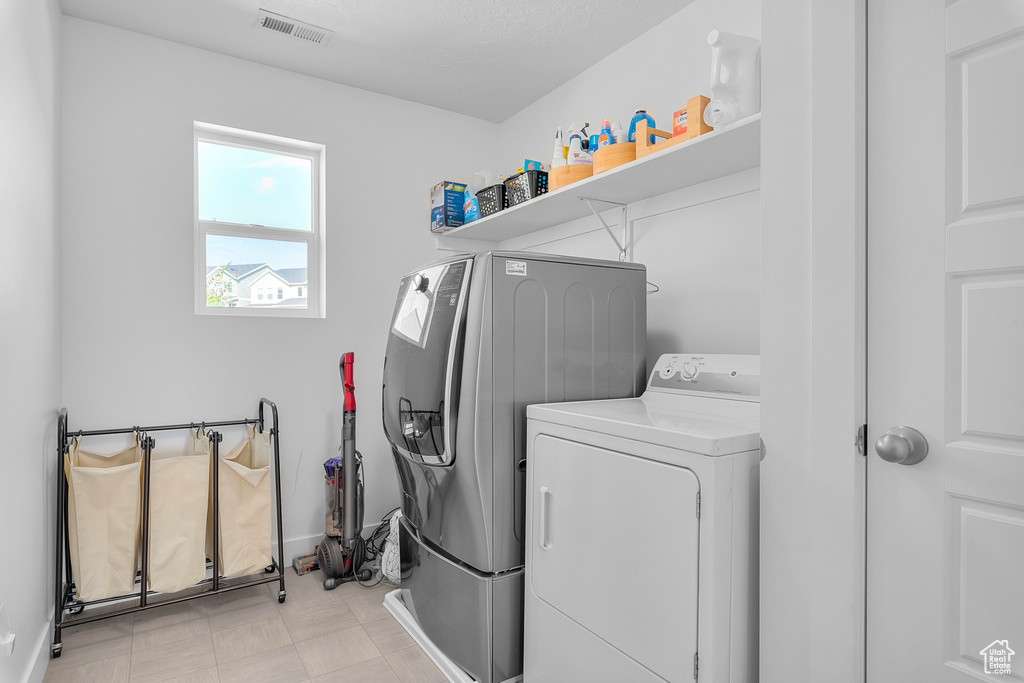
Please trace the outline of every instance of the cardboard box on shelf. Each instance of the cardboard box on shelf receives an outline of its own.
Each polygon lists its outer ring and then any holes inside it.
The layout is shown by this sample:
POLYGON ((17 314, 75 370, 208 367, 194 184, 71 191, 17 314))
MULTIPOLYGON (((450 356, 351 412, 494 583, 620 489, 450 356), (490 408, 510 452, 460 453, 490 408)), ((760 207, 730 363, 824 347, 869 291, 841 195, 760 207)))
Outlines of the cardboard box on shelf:
POLYGON ((445 232, 453 228, 462 226, 464 222, 464 200, 465 184, 451 181, 442 181, 431 188, 431 232, 445 232))
POLYGON ((676 112, 674 116, 673 137, 681 137, 685 140, 711 131, 713 128, 704 122, 704 111, 710 99, 702 95, 699 95, 689 99, 686 107, 676 112))

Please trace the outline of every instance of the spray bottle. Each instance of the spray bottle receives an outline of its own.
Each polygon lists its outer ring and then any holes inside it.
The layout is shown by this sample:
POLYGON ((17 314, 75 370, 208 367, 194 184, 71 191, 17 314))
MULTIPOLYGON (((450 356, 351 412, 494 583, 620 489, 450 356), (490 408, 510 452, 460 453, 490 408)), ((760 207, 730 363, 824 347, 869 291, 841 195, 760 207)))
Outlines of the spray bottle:
POLYGON ((558 168, 566 165, 566 153, 565 148, 563 145, 562 130, 560 126, 556 132, 552 154, 551 169, 558 168))
POLYGON ((567 165, 593 165, 593 159, 591 154, 583 150, 582 141, 582 136, 578 134, 573 134, 570 139, 569 149, 566 161, 567 165))

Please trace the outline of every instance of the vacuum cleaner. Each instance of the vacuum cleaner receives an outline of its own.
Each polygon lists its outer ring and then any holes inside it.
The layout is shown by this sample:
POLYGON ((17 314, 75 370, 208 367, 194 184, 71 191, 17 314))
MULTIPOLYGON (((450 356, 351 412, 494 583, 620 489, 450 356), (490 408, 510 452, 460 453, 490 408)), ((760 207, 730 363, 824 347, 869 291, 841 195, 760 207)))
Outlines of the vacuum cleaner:
POLYGON ((325 535, 315 550, 319 565, 325 576, 323 583, 325 590, 332 590, 343 582, 354 580, 366 581, 372 577, 372 571, 361 569, 366 556, 366 545, 361 535, 363 519, 363 485, 362 456, 356 448, 356 406, 354 380, 354 352, 343 353, 339 363, 339 371, 344 390, 344 411, 340 452, 341 458, 333 458, 325 463, 326 503, 326 524, 325 535))

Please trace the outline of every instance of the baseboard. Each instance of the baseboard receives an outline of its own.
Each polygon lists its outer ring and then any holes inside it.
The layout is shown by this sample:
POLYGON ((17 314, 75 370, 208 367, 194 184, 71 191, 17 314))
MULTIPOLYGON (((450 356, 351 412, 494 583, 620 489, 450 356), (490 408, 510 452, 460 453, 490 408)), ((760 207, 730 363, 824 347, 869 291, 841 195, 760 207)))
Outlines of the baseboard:
MULTIPOLYGON (((434 663, 450 683, 478 683, 471 675, 450 659, 432 642, 419 625, 415 617, 406 605, 404 595, 409 591, 401 589, 397 589, 385 595, 384 602, 385 607, 434 663)), ((500 683, 522 683, 524 678, 521 674, 500 683)))
POLYGON ((429 638, 423 631, 406 605, 403 597, 406 592, 401 589, 397 589, 385 595, 384 606, 388 610, 422 650, 434 663, 450 683, 477 683, 471 676, 443 653, 429 638))
POLYGON ((22 680, 22 683, 41 683, 44 679, 50 658, 50 644, 53 631, 53 622, 52 617, 44 624, 41 634, 37 637, 34 647, 36 653, 31 666, 22 680))

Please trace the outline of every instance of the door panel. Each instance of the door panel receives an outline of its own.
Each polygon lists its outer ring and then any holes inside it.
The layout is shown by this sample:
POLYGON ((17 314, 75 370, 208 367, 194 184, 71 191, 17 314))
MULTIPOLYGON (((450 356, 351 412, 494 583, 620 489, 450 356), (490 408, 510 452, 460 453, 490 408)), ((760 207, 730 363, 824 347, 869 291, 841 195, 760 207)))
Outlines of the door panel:
MULTIPOLYGON (((884 462, 868 447, 867 681, 966 681, 985 676, 984 648, 998 639, 1024 653, 1024 465, 1024 165, 1024 132, 1019 119, 1024 107, 1024 3, 999 0, 960 0, 954 3, 869 1, 868 354, 869 445, 897 424, 915 427, 925 435, 930 447, 926 460, 912 467, 884 462)), ((1024 679, 1024 655, 1019 658, 1012 678, 1024 679)))
POLYGON ((957 617, 956 632, 947 644, 947 660, 968 671, 977 671, 983 664, 981 650, 995 640, 1008 640, 1012 649, 1024 641, 1024 593, 1020 577, 1024 559, 1024 511, 1020 507, 988 503, 955 495, 948 498, 949 514, 947 520, 953 535, 947 563, 952 569, 952 581, 960 590, 949 594, 949 599, 957 601, 948 607, 957 617))

